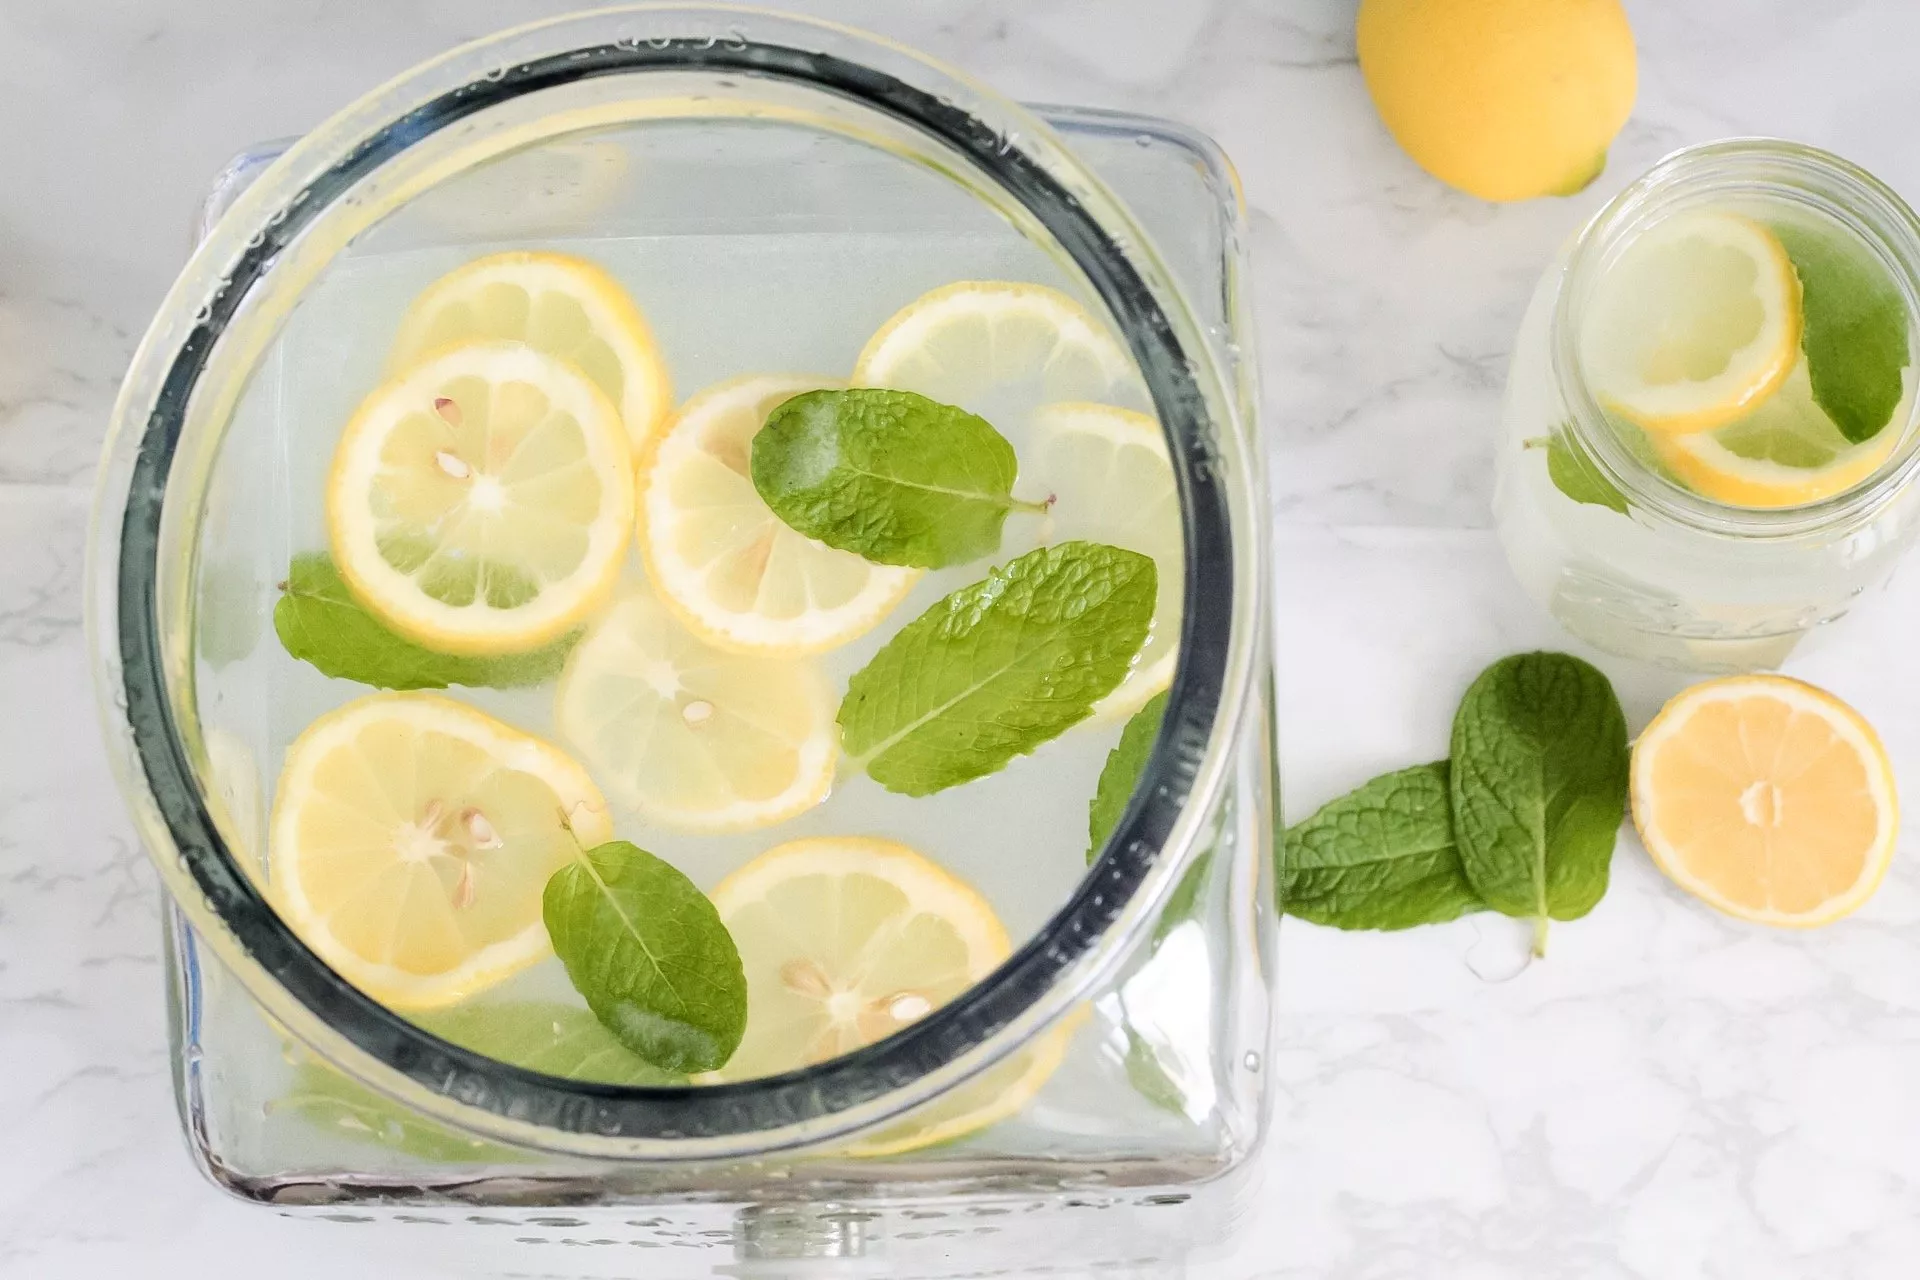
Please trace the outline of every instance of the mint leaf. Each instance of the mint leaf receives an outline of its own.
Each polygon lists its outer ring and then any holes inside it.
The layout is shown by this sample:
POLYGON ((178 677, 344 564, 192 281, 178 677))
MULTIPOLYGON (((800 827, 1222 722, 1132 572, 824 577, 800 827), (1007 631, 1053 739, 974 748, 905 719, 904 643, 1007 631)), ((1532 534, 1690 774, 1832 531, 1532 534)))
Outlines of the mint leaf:
POLYGON ((882 786, 907 795, 925 795, 990 774, 1087 718, 1094 704, 1118 686, 1147 636, 1154 612, 1156 572, 1152 558, 1105 544, 1071 541, 1031 551, 938 602, 895 635, 850 681, 838 714, 844 750, 882 786))
POLYGON ((1772 228, 1785 248, 1802 285, 1802 344, 1815 401, 1850 442, 1859 443, 1875 437, 1889 422, 1903 395, 1902 372, 1909 362, 1908 318, 1904 300, 1892 277, 1861 247, 1843 238, 1837 231, 1821 232, 1793 224, 1776 224, 1772 228))
POLYGON ((551 878, 544 891, 543 916, 556 953, 595 1017, 625 1046, 650 1063, 670 1071, 691 1072, 718 1069, 733 1054, 743 1034, 747 1012, 746 982, 737 947, 712 904, 686 876, 664 861, 630 843, 616 840, 583 852, 551 878))
POLYGON ((1009 510, 1046 511, 1046 504, 1016 501, 1009 494, 1018 469, 1014 449, 985 419, 912 392, 867 388, 807 391, 779 405, 753 440, 750 470, 757 492, 783 521, 806 536, 877 563, 930 568, 959 564, 996 553, 1009 510))
POLYGON ((327 553, 307 553, 294 557, 273 614, 274 628, 284 649, 292 657, 307 662, 327 676, 394 690, 435 689, 454 685, 506 688, 539 684, 556 676, 579 632, 526 654, 480 657, 440 654, 390 630, 358 602, 327 553))
POLYGON ((1457 710, 1453 726, 1450 788, 1454 834, 1468 881, 1486 904, 1507 915, 1535 920, 1535 954, 1544 954, 1548 919, 1573 920, 1589 912, 1606 891, 1611 856, 1626 802, 1629 759, 1624 716, 1609 681, 1589 663, 1565 654, 1531 652, 1496 661, 1473 682, 1457 710))
POLYGON ((1448 783, 1448 763, 1443 761, 1388 773, 1331 802, 1283 834, 1280 899, 1285 913, 1319 924, 1345 929, 1394 930, 1450 920, 1486 906, 1468 881, 1454 841, 1448 783))
POLYGON ((1628 504, 1623 494, 1599 472, 1597 468, 1568 442, 1563 428, 1549 437, 1526 441, 1526 448, 1544 448, 1548 475, 1551 483, 1565 496, 1577 503, 1602 506, 1622 514, 1628 514, 1628 504))
POLYGON ((629 1086, 661 1086, 687 1083, 684 1074, 666 1071, 639 1057, 613 1036, 589 1010, 562 1004, 526 1002, 472 1003, 414 1016, 420 1026, 445 1040, 515 1066, 566 1078, 629 1086))
MULTIPOLYGON (((1159 732, 1169 694, 1165 690, 1145 703, 1129 720, 1103 767, 1089 809, 1089 845, 1086 856, 1089 866, 1098 858, 1118 821, 1122 817, 1148 761, 1159 732)), ((1168 899, 1155 926, 1152 945, 1155 949, 1175 927, 1196 915, 1210 868, 1211 849, 1196 858, 1168 899)))
POLYGON ((1129 719, 1116 746, 1111 750, 1099 776, 1095 795, 1089 805, 1089 844, 1086 857, 1089 865, 1098 858, 1110 834, 1123 815, 1156 742, 1169 694, 1164 690, 1148 701, 1129 719))
POLYGON ((428 1119, 359 1084, 330 1066, 312 1060, 299 1065, 288 1088, 266 1106, 268 1118, 290 1113, 327 1134, 401 1153, 437 1165, 517 1163, 530 1159, 528 1153, 484 1141, 428 1119))

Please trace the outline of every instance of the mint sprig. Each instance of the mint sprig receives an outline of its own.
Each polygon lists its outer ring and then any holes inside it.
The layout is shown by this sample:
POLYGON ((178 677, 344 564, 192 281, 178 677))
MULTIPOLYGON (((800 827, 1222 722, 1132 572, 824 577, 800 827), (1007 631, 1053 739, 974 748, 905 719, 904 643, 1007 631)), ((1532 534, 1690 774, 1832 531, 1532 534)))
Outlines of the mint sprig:
POLYGON ((1802 285, 1802 343, 1815 402, 1849 441, 1859 443, 1872 438, 1887 426, 1904 393, 1902 372, 1910 361, 1907 306, 1891 275, 1862 248, 1847 241, 1836 232, 1824 233, 1787 222, 1771 227, 1785 248, 1802 285))
POLYGON ((1497 661, 1477 678, 1459 705, 1453 725, 1450 788, 1454 835, 1467 878, 1480 898, 1499 912, 1535 921, 1535 953, 1543 956, 1549 920, 1572 920, 1588 913, 1607 888, 1610 862, 1627 797, 1629 755, 1624 715, 1607 677, 1586 662, 1565 654, 1527 653, 1497 661))
POLYGON ((992 571, 985 580, 951 593, 897 633, 850 681, 838 714, 844 751, 884 788, 911 796, 927 795, 992 773, 1086 719, 1095 704, 1120 684, 1149 633, 1155 606, 1156 570, 1152 558, 1105 544, 1071 541, 1029 552, 992 571))
POLYGON ((1471 685, 1455 713, 1451 759, 1387 773, 1335 800, 1283 833, 1278 843, 1278 897, 1286 914, 1343 929, 1397 929, 1444 921, 1487 908, 1535 922, 1535 954, 1543 955, 1549 920, 1571 920, 1589 912, 1605 893, 1616 835, 1625 811, 1628 756, 1623 712, 1606 676, 1586 662, 1562 653, 1527 653, 1494 662, 1471 685))
POLYGON ((747 1011, 746 981, 737 947, 710 900, 677 868, 628 842, 616 840, 585 850, 551 877, 544 892, 543 917, 557 955, 594 1016, 620 1043, 646 1061, 667 1071, 688 1073, 717 1069, 734 1053, 744 1033, 747 1011))
POLYGON ((755 489, 780 519, 804 535, 878 563, 926 568, 960 564, 994 554, 999 548, 1004 523, 1010 511, 1044 512, 1048 506, 1011 497, 1018 464, 1013 448, 984 418, 911 392, 869 388, 804 392, 778 405, 752 443, 750 470, 755 489))
POLYGON ((309 663, 326 676, 393 690, 439 689, 454 685, 503 688, 537 685, 557 676, 578 633, 528 653, 490 657, 461 656, 435 652, 391 630, 357 600, 327 553, 307 553, 294 557, 273 612, 274 629, 288 655, 309 663))

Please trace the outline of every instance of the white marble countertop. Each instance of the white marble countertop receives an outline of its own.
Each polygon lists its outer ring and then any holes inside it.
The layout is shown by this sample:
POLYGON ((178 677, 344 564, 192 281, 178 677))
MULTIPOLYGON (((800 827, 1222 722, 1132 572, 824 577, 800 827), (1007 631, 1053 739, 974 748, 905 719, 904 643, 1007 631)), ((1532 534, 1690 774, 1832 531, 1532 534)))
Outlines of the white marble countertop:
MULTIPOLYGON (((1508 345, 1534 277, 1559 241, 1610 193, 1670 147, 1736 133, 1772 133, 1830 146, 1920 196, 1920 156, 1909 123, 1920 110, 1920 7, 1903 0, 1628 0, 1642 49, 1640 102, 1602 179, 1581 197, 1497 209, 1442 190, 1397 153, 1371 113, 1352 58, 1352 0, 860 0, 799 5, 896 35, 1027 99, 1140 109, 1198 124, 1238 163, 1249 201, 1281 581, 1281 724, 1287 802, 1298 813, 1382 769, 1442 754, 1454 698, 1485 661, 1525 646, 1565 643, 1512 583, 1488 530, 1492 446, 1508 345)), ((1920 873, 1909 857, 1857 919, 1812 936, 1770 934, 1719 919, 1668 887, 1629 839, 1616 857, 1614 889, 1588 920, 1556 928, 1551 959, 1503 983, 1476 977, 1512 945, 1504 923, 1468 922, 1391 937, 1283 929, 1282 1016, 1272 1057, 1281 1088, 1256 1225, 1192 1273, 1218 1277, 1651 1280, 1910 1277, 1920 1244, 1920 873)), ((91 471, 118 374, 183 255, 191 215, 211 173, 244 143, 304 129, 363 89, 458 40, 565 6, 522 0, 210 0, 196 5, 5 0, 0 15, 0 1278, 455 1275, 412 1247, 402 1267, 369 1234, 236 1205, 202 1184, 185 1157, 170 1103, 160 989, 157 888, 120 810, 97 738, 80 622, 80 575, 91 471)), ((1900 660, 1920 624, 1920 581, 1910 581, 1879 615, 1799 671, 1852 699, 1881 727, 1909 784, 1920 777, 1920 684, 1900 660)), ((1669 685, 1610 663, 1637 724, 1669 685)), ((493 1274, 569 1274, 549 1255, 493 1274)))

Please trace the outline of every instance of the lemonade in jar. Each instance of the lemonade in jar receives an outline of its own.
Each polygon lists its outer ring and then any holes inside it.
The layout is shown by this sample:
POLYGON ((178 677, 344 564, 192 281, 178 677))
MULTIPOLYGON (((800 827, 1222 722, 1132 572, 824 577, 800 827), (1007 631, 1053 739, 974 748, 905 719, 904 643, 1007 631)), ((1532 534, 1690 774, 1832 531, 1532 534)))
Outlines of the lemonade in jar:
POLYGON ((1608 651, 1678 668, 1723 672, 1775 666, 1884 583, 1916 532, 1915 352, 1920 333, 1920 221, 1894 193, 1858 168, 1816 149, 1773 141, 1730 141, 1684 150, 1663 161, 1602 210, 1542 278, 1521 325, 1508 377, 1495 504, 1500 537, 1521 583, 1571 632, 1608 651))

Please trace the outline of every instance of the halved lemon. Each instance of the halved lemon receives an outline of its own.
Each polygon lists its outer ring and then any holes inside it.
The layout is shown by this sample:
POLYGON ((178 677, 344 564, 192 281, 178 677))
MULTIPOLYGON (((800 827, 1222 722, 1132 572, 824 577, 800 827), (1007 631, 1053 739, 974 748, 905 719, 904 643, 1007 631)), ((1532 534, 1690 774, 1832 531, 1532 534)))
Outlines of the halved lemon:
POLYGON ((478 340, 519 340, 578 367, 616 405, 636 452, 651 438, 674 402, 668 372, 647 320, 628 294, 605 269, 586 259, 550 252, 511 251, 478 258, 436 280, 417 296, 401 320, 389 357, 389 368, 396 375, 442 347, 478 340))
POLYGON ((396 629, 444 652, 486 654, 522 651, 550 642, 577 626, 606 601, 621 570, 633 522, 633 470, 630 446, 612 403, 573 366, 520 342, 486 342, 448 348, 377 390, 362 403, 338 442, 325 499, 334 562, 357 595, 396 629))
POLYGON ((583 769, 558 749, 459 702, 432 694, 408 692, 365 696, 315 720, 288 749, 272 815, 269 873, 273 899, 292 928, 332 967, 368 994, 397 1009, 421 1009, 454 1004, 549 955, 541 902, 547 879, 581 848, 612 838, 607 804, 583 769))
POLYGON ((781 521, 758 495, 749 473, 751 442, 775 407, 800 392, 839 385, 832 380, 790 375, 752 375, 723 382, 694 395, 674 416, 642 465, 639 483, 639 545, 650 576, 662 599, 689 628, 717 647, 776 656, 815 653, 842 645, 873 628, 904 598, 921 574, 915 569, 874 564, 806 537, 781 521))
POLYGON ((1058 290, 1030 283, 1009 281, 962 281, 933 290, 903 307, 872 336, 857 360, 852 380, 855 385, 913 391, 942 403, 960 406, 993 420, 1053 401, 1094 401, 1146 408, 1145 388, 1127 352, 1082 305, 1058 290))
POLYGON ((1714 431, 1674 436, 1651 436, 1657 455, 1676 477, 1703 496, 1731 505, 1750 508, 1782 508, 1817 502, 1844 492, 1874 474, 1899 443, 1900 433, 1889 429, 1858 445, 1846 439, 1814 400, 1805 361, 1798 364, 1778 391, 1737 422, 1714 431))
POLYGON ((989 904, 976 890, 917 851, 889 840, 859 836, 798 839, 775 847, 725 877, 711 898, 739 947, 748 985, 749 1015, 745 1038, 717 1078, 737 1081, 782 1072, 830 1059, 881 1039, 955 998, 998 966, 1010 953, 1009 937, 989 904))
POLYGON ((721 651, 692 634, 646 589, 637 588, 620 598, 574 647, 558 683, 554 718, 559 734, 579 751, 616 798, 661 825, 696 832, 744 831, 783 821, 822 801, 830 788, 838 751, 835 701, 824 677, 810 661, 774 659, 721 651))
POLYGON ((1043 406, 1034 419, 1032 479, 1053 494, 1048 539, 1081 539, 1105 543, 1153 557, 1158 573, 1157 606, 1149 635, 1125 681, 1095 708, 1097 716, 1126 717, 1170 684, 1176 664, 1184 586, 1184 548, 1179 500, 1162 430, 1154 417, 1102 404, 1068 403, 1043 406))
POLYGON ((1687 689, 1670 701, 1636 741, 1631 777, 1632 813, 1644 845, 1659 867, 1681 887, 1730 915, 1769 925, 1807 927, 1831 922, 1853 911, 1873 894, 1891 861, 1898 830, 1897 794, 1892 768, 1876 733, 1858 713, 1835 697, 1797 680, 1770 674, 1717 679, 1687 689))
POLYGON ((1799 360, 1802 321, 1800 281, 1785 248, 1771 230, 1750 219, 1726 212, 1700 211, 1669 217, 1631 242, 1598 280, 1579 339, 1584 372, 1603 404, 1650 431, 1677 434, 1711 430, 1739 418, 1775 392, 1799 360))

